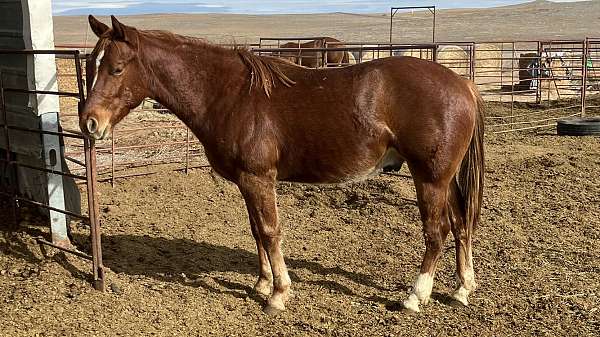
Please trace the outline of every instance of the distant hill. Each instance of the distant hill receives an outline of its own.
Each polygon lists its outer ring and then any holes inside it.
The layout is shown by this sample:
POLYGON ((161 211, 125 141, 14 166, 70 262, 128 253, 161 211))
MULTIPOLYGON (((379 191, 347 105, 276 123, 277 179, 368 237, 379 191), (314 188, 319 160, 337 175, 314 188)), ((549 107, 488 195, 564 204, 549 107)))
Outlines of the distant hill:
MULTIPOLYGON (((166 30, 185 35, 203 37, 216 42, 229 42, 248 43, 257 42, 259 37, 276 36, 331 36, 350 41, 389 41, 389 14, 361 14, 333 13, 329 14, 248 15, 232 14, 163 14, 119 16, 123 22, 142 29, 157 29, 166 30)), ((457 9, 437 11, 436 41, 472 41, 546 39, 582 39, 588 36, 600 37, 600 1, 574 2, 559 3, 544 1, 537 1, 525 4, 485 9, 457 9)), ((410 43, 431 41, 431 14, 427 12, 401 13, 394 18, 394 41, 410 43)), ((95 38, 89 29, 86 16, 54 16, 56 44, 94 42, 95 38)), ((100 17, 105 22, 109 22, 108 17, 100 17)), ((109 10, 106 14, 115 13, 109 10)))

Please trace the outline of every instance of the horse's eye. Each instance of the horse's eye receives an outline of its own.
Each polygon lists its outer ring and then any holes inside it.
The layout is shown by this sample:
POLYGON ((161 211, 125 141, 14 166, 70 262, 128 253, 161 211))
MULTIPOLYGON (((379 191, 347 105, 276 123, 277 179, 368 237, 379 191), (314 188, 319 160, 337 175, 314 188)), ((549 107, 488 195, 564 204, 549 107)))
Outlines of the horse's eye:
POLYGON ((113 75, 117 76, 122 74, 123 70, 122 68, 115 68, 111 71, 111 75, 113 75))

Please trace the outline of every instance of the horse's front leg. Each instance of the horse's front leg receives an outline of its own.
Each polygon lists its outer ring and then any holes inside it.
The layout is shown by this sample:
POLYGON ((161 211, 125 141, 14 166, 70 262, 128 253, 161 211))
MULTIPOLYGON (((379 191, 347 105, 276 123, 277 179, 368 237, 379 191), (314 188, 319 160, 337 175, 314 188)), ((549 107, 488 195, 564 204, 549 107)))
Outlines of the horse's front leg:
MULTIPOLYGON (((267 253, 264 247, 259 233, 258 226, 254 220, 254 218, 250 215, 251 228, 253 236, 256 242, 257 250, 259 261, 259 278, 255 284, 254 289, 257 293, 267 296, 271 293, 272 280, 271 269, 267 253)), ((248 209, 249 215, 251 212, 250 207, 248 209)))
MULTIPOLYGON (((270 263, 273 276, 273 292, 264 311, 268 314, 275 314, 285 309, 285 302, 289 295, 289 291, 291 283, 281 250, 282 231, 278 221, 275 187, 275 174, 258 175, 247 173, 241 173, 238 183, 238 186, 245 200, 247 207, 251 223, 256 225, 257 233, 267 255, 270 263)), ((260 258, 260 246, 259 248, 259 260, 260 258)))

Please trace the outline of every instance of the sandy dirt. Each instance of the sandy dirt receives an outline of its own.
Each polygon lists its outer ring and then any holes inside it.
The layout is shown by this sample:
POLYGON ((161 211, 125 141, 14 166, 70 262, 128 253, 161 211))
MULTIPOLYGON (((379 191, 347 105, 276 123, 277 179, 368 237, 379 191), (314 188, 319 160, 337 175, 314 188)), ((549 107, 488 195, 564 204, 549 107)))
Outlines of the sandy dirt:
MULTIPOLYGON (((209 170, 195 170, 188 174, 168 172, 151 176, 119 180, 114 190, 107 184, 100 184, 104 257, 108 275, 108 290, 102 294, 89 287, 90 266, 76 258, 58 253, 45 260, 33 238, 47 232, 46 228, 34 226, 38 220, 30 217, 15 234, 4 230, 0 243, 0 336, 164 335, 275 336, 332 335, 336 336, 381 335, 434 336, 479 335, 593 336, 600 328, 600 212, 599 139, 591 137, 575 138, 543 134, 486 136, 487 161, 485 198, 482 223, 476 234, 474 257, 479 288, 472 296, 470 308, 449 307, 447 295, 453 288, 453 241, 448 240, 434 288, 434 301, 415 316, 398 311, 400 301, 406 296, 424 249, 412 183, 405 168, 398 177, 386 175, 362 183, 333 187, 280 184, 278 190, 281 219, 286 235, 284 250, 290 270, 295 297, 289 302, 287 311, 278 317, 267 317, 260 311, 266 300, 250 291, 257 274, 257 257, 241 197, 234 186, 211 175, 209 170)), ((89 249, 83 226, 74 226, 76 242, 83 250, 89 249)))
MULTIPOLYGON (((116 188, 101 182, 99 195, 104 255, 108 282, 105 294, 90 288, 90 263, 53 251, 45 258, 34 238, 47 235, 46 221, 24 209, 19 229, 9 230, 9 211, 0 199, 0 336, 305 336, 309 335, 364 336, 596 336, 600 330, 600 143, 599 137, 557 137, 552 129, 533 133, 486 135, 487 172, 483 216, 474 241, 475 270, 479 285, 468 308, 451 306, 447 297, 454 287, 454 242, 447 240, 434 287, 433 302, 414 315, 398 310, 416 274, 424 248, 412 181, 405 167, 398 175, 385 175, 360 183, 334 187, 280 184, 278 188, 281 221, 285 231, 284 252, 289 267, 294 295, 288 304, 288 310, 275 318, 261 313, 266 299, 251 292, 259 267, 244 205, 236 187, 212 175, 209 169, 196 169, 187 173, 166 171, 155 175, 117 180, 116 188)), ((386 40, 388 25, 386 16, 333 14, 312 16, 247 16, 189 15, 126 17, 125 22, 145 28, 167 29, 224 42, 232 38, 254 42, 259 35, 329 35, 355 40, 386 40)), ((595 34, 598 28, 590 23, 600 15, 600 2, 573 4, 539 4, 482 11, 439 11, 439 39, 576 38, 595 34)), ((80 43, 83 17, 56 17, 57 42, 80 43)), ((124 146, 185 136, 181 130, 165 130, 138 138, 129 135, 119 140, 124 146)), ((75 243, 82 251, 90 251, 85 225, 73 223, 75 243)), ((409 35, 420 42, 429 35, 424 14, 409 35)), ((124 122, 123 128, 147 121, 171 122, 172 117, 154 114, 124 122)), ((506 106, 489 105, 488 116, 506 115, 506 106)), ((65 100, 60 102, 65 112, 74 113, 76 105, 65 100)), ((516 104, 515 114, 533 110, 526 104, 516 104)), ((157 156, 149 151, 140 157, 157 156)))

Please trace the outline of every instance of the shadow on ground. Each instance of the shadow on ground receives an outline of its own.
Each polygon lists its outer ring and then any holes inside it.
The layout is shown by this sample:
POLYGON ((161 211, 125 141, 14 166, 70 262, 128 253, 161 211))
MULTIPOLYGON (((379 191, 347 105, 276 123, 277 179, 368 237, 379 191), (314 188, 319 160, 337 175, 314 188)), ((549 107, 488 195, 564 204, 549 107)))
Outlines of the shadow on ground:
MULTIPOLYGON (((256 254, 240 248, 233 248, 206 242, 198 242, 186 239, 172 239, 136 235, 104 234, 103 239, 103 264, 114 272, 134 276, 142 275, 163 282, 175 282, 194 287, 200 287, 215 293, 232 295, 238 297, 247 297, 242 292, 249 294, 256 302, 264 302, 261 298, 252 293, 252 285, 238 283, 231 279, 220 276, 215 277, 213 272, 222 273, 230 272, 257 276, 258 258, 256 254), (228 290, 224 291, 206 282, 207 275, 213 282, 228 290)), ((379 296, 361 296, 345 285, 331 280, 303 280, 293 270, 305 269, 322 277, 337 275, 357 284, 375 289, 382 292, 391 290, 376 284, 370 275, 349 271, 338 266, 326 267, 317 262, 288 257, 286 260, 293 282, 315 285, 337 292, 371 301, 380 303, 393 310, 399 304, 379 296)), ((48 233, 37 227, 25 226, 12 231, 0 227, 4 240, 0 242, 0 251, 33 264, 43 263, 44 260, 37 258, 33 250, 40 248, 27 241, 24 237, 45 237, 48 233)), ((74 277, 87 281, 91 281, 91 274, 87 271, 82 271, 66 259, 64 253, 53 254, 51 259, 58 263, 74 277)), ((73 238, 75 244, 82 251, 87 252, 91 250, 87 236, 76 233, 73 238)), ((393 290, 400 291, 408 290, 406 286, 402 285, 393 290)))

